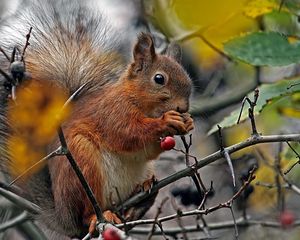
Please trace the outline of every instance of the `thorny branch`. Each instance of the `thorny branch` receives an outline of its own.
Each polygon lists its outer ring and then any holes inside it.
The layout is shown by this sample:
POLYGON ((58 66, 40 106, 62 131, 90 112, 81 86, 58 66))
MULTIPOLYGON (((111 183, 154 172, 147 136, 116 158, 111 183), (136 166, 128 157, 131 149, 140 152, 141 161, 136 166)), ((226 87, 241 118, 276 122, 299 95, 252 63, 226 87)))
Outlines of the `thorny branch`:
MULTIPOLYGON (((236 219, 236 225, 239 228, 247 227, 257 225, 265 227, 274 228, 280 228, 281 226, 280 222, 276 221, 260 220, 255 220, 250 218, 246 219, 244 217, 236 219)), ((225 221, 210 223, 207 224, 207 228, 211 230, 216 230, 232 228, 235 226, 235 224, 233 220, 231 221, 225 221)), ((166 228, 164 229, 164 233, 169 236, 176 236, 176 235, 181 233, 181 229, 178 227, 169 227, 171 228, 166 228)), ((149 232, 149 228, 143 227, 136 227, 131 230, 132 235, 133 234, 146 234, 149 232)), ((186 231, 190 233, 195 232, 199 232, 203 231, 202 229, 197 226, 185 226, 186 231)), ((300 226, 300 221, 295 221, 294 226, 300 226)), ((155 235, 160 235, 160 231, 156 231, 152 234, 155 235)))
POLYGON ((220 150, 226 160, 230 170, 233 183, 234 188, 236 185, 235 175, 233 166, 232 161, 229 154, 224 148, 223 143, 222 129, 218 124, 218 130, 220 142, 220 150))
POLYGON ((219 54, 229 61, 234 61, 234 60, 220 49, 210 42, 203 34, 203 30, 202 29, 198 29, 200 30, 192 31, 182 36, 177 37, 176 39, 172 39, 172 40, 177 41, 184 41, 195 38, 199 38, 212 49, 219 54))
POLYGON ((254 92, 254 100, 252 101, 247 97, 244 98, 242 102, 242 105, 237 122, 237 124, 239 124, 242 114, 245 103, 246 102, 248 102, 249 106, 250 106, 248 110, 248 115, 250 119, 252 128, 252 135, 256 135, 255 136, 259 135, 257 131, 254 115, 254 109, 257 103, 257 102, 259 95, 259 90, 257 87, 254 92))
POLYGON ((181 220, 182 215, 182 211, 177 205, 174 199, 170 199, 173 201, 171 201, 173 208, 176 212, 176 218, 179 228, 180 226, 182 237, 184 240, 188 240, 187 234, 185 229, 182 223, 182 218, 181 220))
MULTIPOLYGON (((300 188, 290 182, 288 183, 282 184, 281 187, 287 189, 294 191, 296 194, 300 195, 300 188)), ((273 183, 259 182, 254 183, 258 186, 264 187, 272 189, 272 188, 276 188, 277 187, 276 184, 273 183)))
MULTIPOLYGON (((225 148, 230 154, 250 146, 262 143, 280 142, 293 141, 300 141, 300 134, 290 134, 288 135, 252 136, 248 139, 240 143, 225 148)), ((194 170, 189 167, 175 173, 174 174, 163 179, 153 186, 152 190, 149 192, 139 193, 121 205, 125 209, 135 205, 141 201, 146 198, 154 192, 167 185, 184 177, 194 174, 194 170)), ((207 214, 220 208, 225 207, 229 207, 232 201, 236 199, 241 193, 246 185, 242 185, 244 186, 227 202, 207 209, 201 209, 203 204, 200 205, 200 208, 192 211, 182 212, 181 217, 188 216, 200 214, 207 214)), ((219 151, 201 159, 195 164, 195 168, 199 169, 223 157, 222 153, 219 151)), ((24 198, 18 203, 21 208, 26 209, 33 213, 39 213, 39 210, 35 211, 34 209, 39 209, 39 207, 31 208, 32 204, 31 203, 24 206, 24 198)), ((126 224, 134 225, 147 224, 154 224, 154 220, 148 219, 150 220, 140 220, 136 222, 127 222, 126 224)), ((155 221, 162 222, 167 221, 176 218, 177 214, 159 218, 155 221)), ((288 187, 299 194, 300 194, 300 189, 294 185, 287 181, 288 187)), ((1 194, 9 199, 9 196, 5 196, 2 192, 8 192, 10 196, 12 194, 11 192, 0 188, 1 194)), ((12 200, 16 203, 15 198, 19 198, 16 194, 12 200)), ((237 225, 239 226, 239 221, 237 221, 237 225)), ((204 195, 205 200, 205 196, 206 192, 204 195)))
POLYGON ((153 225, 151 229, 151 230, 148 235, 147 240, 151 240, 152 237, 156 229, 155 228, 156 224, 159 227, 164 238, 167 239, 165 235, 161 224, 158 220, 159 215, 162 213, 162 209, 163 205, 167 202, 169 198, 167 197, 163 199, 160 205, 157 210, 157 212, 154 219, 155 220, 155 224, 154 222, 153 225))
MULTIPOLYGON (((184 177, 191 176, 195 171, 189 167, 183 169, 157 182, 149 192, 145 192, 139 193, 123 203, 123 208, 127 209, 142 201, 162 188, 184 177)), ((252 136, 244 141, 230 146, 225 148, 224 149, 230 154, 231 154, 240 150, 257 144, 266 143, 282 142, 291 141, 300 141, 300 134, 288 134, 286 135, 268 135, 264 136, 262 135, 256 136, 252 136)), ((199 159, 194 167, 198 169, 206 166, 218 160, 219 159, 223 158, 223 154, 219 151, 211 154, 201 159, 199 159)))
MULTIPOLYGON (((208 208, 202 210, 198 209, 193 210, 184 212, 184 211, 180 212, 180 216, 182 217, 196 215, 206 215, 214 211, 218 210, 222 208, 230 208, 235 200, 238 198, 245 189, 255 178, 254 173, 256 169, 255 166, 249 173, 249 175, 248 180, 244 182, 244 183, 241 187, 230 199, 223 203, 218 204, 208 208)), ((163 222, 178 218, 178 213, 170 215, 156 219, 158 220, 153 219, 141 220, 127 222, 128 227, 129 226, 133 226, 145 224, 152 224, 158 221, 162 223, 163 222)), ((125 225, 123 224, 118 224, 117 227, 122 227, 125 225)))
MULTIPOLYGON (((193 175, 191 177, 196 187, 200 198, 202 197, 202 193, 201 186, 204 192, 205 190, 206 192, 206 188, 200 176, 200 175, 196 168, 195 171, 193 175)), ((190 148, 192 144, 192 135, 189 135, 189 143, 187 143, 185 136, 181 136, 181 139, 185 148, 184 155, 185 153, 186 162, 186 166, 190 166, 190 162, 189 160, 190 156, 189 151, 190 153, 190 148)), ((197 158, 195 157, 194 156, 195 162, 197 162, 197 158)), ((193 166, 192 167, 194 170, 193 166)))

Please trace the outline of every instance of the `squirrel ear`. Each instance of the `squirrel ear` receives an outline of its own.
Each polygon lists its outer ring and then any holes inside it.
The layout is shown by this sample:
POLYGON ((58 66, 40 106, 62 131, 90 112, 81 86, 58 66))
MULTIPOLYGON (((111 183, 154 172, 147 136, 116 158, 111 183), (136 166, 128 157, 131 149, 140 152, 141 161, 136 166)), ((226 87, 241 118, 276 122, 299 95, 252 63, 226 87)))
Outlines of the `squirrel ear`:
POLYGON ((166 55, 170 57, 176 61, 176 62, 181 63, 182 57, 182 50, 180 46, 175 42, 171 42, 168 47, 166 51, 166 55))
POLYGON ((137 70, 141 70, 145 64, 150 63, 152 63, 156 55, 155 53, 154 44, 152 37, 148 34, 144 33, 141 33, 138 38, 138 40, 135 46, 133 51, 133 55, 136 66, 139 69, 137 70))

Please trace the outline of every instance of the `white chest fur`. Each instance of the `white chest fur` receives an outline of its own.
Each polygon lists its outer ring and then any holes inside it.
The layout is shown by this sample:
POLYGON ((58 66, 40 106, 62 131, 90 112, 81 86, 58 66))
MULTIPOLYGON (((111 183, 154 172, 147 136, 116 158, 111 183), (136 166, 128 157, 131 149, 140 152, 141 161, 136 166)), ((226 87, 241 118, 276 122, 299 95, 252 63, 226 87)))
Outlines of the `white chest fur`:
POLYGON ((116 203, 116 204, 120 203, 119 198, 120 195, 122 201, 126 200, 132 193, 135 189, 137 185, 142 183, 153 175, 153 165, 152 161, 146 160, 145 156, 142 152, 128 155, 122 155, 116 154, 109 152, 102 152, 102 164, 104 177, 105 181, 103 195, 104 193, 104 204, 106 208, 112 206, 112 202, 116 203), (119 196, 117 195, 117 189, 119 193, 119 196))

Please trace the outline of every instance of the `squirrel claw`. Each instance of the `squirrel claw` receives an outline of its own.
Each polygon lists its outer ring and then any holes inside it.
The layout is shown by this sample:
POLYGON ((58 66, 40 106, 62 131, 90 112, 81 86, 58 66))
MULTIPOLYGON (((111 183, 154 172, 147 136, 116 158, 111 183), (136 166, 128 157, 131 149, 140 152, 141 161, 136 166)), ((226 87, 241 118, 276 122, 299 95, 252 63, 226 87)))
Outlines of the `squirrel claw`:
POLYGON ((155 177, 153 174, 151 178, 146 180, 142 185, 142 188, 144 192, 150 192, 150 191, 153 187, 154 185, 157 181, 156 177, 155 177))
POLYGON ((154 185, 157 181, 156 177, 153 174, 152 177, 146 180, 141 184, 138 184, 133 192, 133 195, 140 192, 147 192, 151 190, 154 185))
POLYGON ((96 215, 92 215, 90 219, 89 227, 88 231, 91 236, 95 233, 97 224, 97 219, 96 215))
POLYGON ((122 222, 116 214, 109 210, 107 210, 103 212, 103 217, 109 222, 117 224, 121 224, 122 222))
POLYGON ((193 129, 193 121, 189 113, 180 113, 173 110, 163 113, 162 120, 165 121, 167 127, 166 132, 170 135, 184 135, 188 133, 189 131, 193 129))

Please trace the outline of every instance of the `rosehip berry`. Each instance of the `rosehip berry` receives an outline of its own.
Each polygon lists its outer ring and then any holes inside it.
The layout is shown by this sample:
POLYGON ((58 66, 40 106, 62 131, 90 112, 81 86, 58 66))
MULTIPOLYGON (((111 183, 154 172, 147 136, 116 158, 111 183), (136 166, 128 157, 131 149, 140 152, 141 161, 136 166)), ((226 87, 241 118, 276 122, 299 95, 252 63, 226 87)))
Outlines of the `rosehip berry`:
POLYGON ((102 232, 102 236, 104 240, 121 240, 121 239, 116 230, 112 228, 108 228, 106 229, 102 232))
POLYGON ((169 136, 166 137, 161 140, 161 141, 160 145, 163 150, 170 150, 174 148, 175 144, 175 139, 173 137, 169 136))
POLYGON ((293 212, 287 211, 283 211, 280 215, 279 220, 281 224, 281 226, 285 228, 289 227, 293 224, 295 220, 295 216, 293 212))

